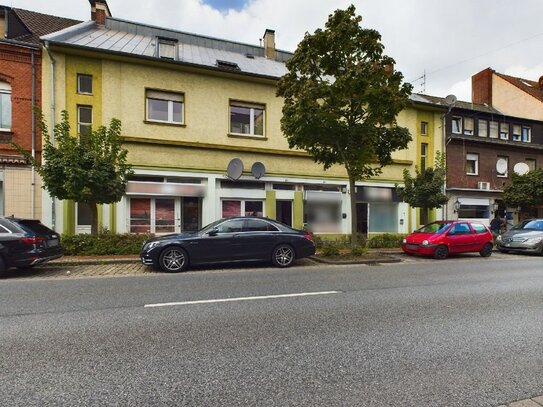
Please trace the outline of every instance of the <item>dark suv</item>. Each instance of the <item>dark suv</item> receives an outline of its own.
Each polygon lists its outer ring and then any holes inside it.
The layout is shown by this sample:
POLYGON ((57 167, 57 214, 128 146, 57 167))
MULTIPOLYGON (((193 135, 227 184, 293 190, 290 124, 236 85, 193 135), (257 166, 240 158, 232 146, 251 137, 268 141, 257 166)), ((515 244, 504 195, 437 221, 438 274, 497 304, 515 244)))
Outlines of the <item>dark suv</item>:
POLYGON ((61 257, 63 253, 60 241, 60 236, 55 232, 44 225, 38 220, 17 218, 13 217, 0 217, 0 276, 12 267, 23 269, 61 257))

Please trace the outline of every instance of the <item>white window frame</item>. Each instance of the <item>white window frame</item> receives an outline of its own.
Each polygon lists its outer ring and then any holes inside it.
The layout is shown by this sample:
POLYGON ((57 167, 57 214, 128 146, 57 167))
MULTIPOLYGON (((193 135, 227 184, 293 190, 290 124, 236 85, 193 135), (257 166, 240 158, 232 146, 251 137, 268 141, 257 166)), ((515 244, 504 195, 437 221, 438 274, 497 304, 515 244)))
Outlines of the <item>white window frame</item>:
POLYGON ((488 137, 488 121, 483 119, 479 119, 478 122, 478 136, 481 137, 488 137))
POLYGON ((474 168, 474 172, 472 173, 468 172, 467 168, 467 164, 466 167, 466 174, 469 175, 479 175, 478 171, 479 169, 479 154, 475 153, 467 153, 466 155, 466 165, 469 160, 470 161, 474 161, 475 163, 474 168))
POLYGON ((520 125, 513 125, 513 129, 512 140, 515 141, 521 141, 522 137, 522 126, 520 125))
POLYGON ((8 108, 6 109, 9 117, 6 121, 2 117, 2 110, 3 108, 0 102, 0 131, 11 131, 12 121, 12 111, 11 86, 6 82, 0 81, 0 95, 6 95, 9 101, 8 108), (7 124, 9 126, 4 127, 3 123, 7 124))
POLYGON ((488 134, 489 138, 491 138, 495 139, 499 138, 499 123, 496 121, 491 120, 489 123, 489 129, 488 134))
POLYGON ((266 133, 266 107, 264 104, 260 104, 243 102, 235 100, 229 100, 229 134, 240 136, 260 137, 264 138, 266 133), (239 107, 246 108, 250 109, 250 124, 249 133, 237 133, 232 130, 231 111, 232 107, 239 107), (261 109, 263 112, 263 125, 262 134, 255 134, 254 111, 256 109, 261 109))
POLYGON ((497 172, 497 177, 503 178, 507 178, 508 177, 509 163, 509 157, 507 156, 502 156, 498 155, 497 157, 497 161, 501 159, 505 160, 507 163, 507 168, 504 174, 499 174, 501 173, 497 172))
POLYGON ((467 117, 465 118, 464 119, 464 123, 463 134, 468 135, 473 135, 474 133, 474 119, 471 117, 467 117))
POLYGON ((81 130, 81 126, 88 126, 90 131, 92 127, 93 117, 93 110, 92 106, 88 105, 77 105, 77 125, 78 135, 82 134, 81 130), (84 122, 81 121, 81 109, 90 109, 91 113, 91 121, 90 123, 84 122))
POLYGON ((162 235, 172 233, 181 233, 181 202, 182 198, 178 197, 162 196, 139 196, 135 195, 130 197, 127 201, 127 230, 131 233, 143 233, 141 232, 130 232, 132 227, 131 208, 131 199, 150 199, 149 229, 148 233, 154 233, 158 235, 162 235), (157 227, 156 206, 156 201, 161 199, 169 199, 174 201, 174 232, 166 231, 168 232, 156 232, 157 227))
POLYGON ((500 123, 499 132, 499 138, 502 140, 508 140, 509 138, 509 133, 510 129, 509 127, 509 123, 502 122, 500 123), (505 128, 505 132, 504 130, 505 128))
POLYGON ((428 148, 428 143, 421 143, 421 158, 420 167, 421 172, 425 170, 427 168, 428 148), (423 166, 423 162, 424 164, 424 169, 423 166))
POLYGON ((522 126, 521 131, 521 141, 525 143, 531 143, 531 127, 529 126, 522 126), (527 138, 525 139, 524 140, 525 129, 527 132, 527 138))
POLYGON ((177 60, 178 47, 177 46, 177 41, 172 39, 158 38, 157 41, 157 54, 158 58, 172 60, 177 60), (164 51, 168 50, 172 52, 166 52, 162 53, 162 49, 164 46, 164 51), (170 50, 169 47, 173 47, 170 50))
POLYGON ((93 80, 93 76, 91 75, 78 73, 77 76, 77 92, 78 94, 91 95, 93 94, 93 84, 94 86, 93 80), (88 78, 90 78, 90 88, 91 86, 90 92, 85 91, 81 90, 81 81, 80 81, 83 77, 88 78))
POLYGON ((451 132, 455 134, 462 134, 462 128, 463 130, 462 123, 463 118, 459 116, 453 116, 451 122, 451 132))
POLYGON ((185 125, 185 97, 184 93, 159 91, 150 89, 146 89, 146 121, 152 122, 173 124, 180 125, 185 125), (161 120, 154 118, 149 118, 150 109, 150 105, 149 107, 150 100, 157 100, 166 101, 168 104, 168 120, 161 120), (181 103, 181 121, 175 121, 174 119, 174 103, 181 103))

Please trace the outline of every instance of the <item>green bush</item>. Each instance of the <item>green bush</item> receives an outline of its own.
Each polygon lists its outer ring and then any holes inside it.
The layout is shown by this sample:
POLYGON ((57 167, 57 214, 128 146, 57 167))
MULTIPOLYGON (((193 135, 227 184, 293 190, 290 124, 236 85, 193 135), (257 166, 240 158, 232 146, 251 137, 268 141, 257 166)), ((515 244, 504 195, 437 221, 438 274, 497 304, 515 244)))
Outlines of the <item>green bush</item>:
POLYGON ((398 234, 387 233, 383 234, 379 234, 371 236, 368 242, 367 246, 370 248, 397 248, 401 246, 402 241, 406 236, 402 234, 398 234))
POLYGON ((150 234, 129 234, 131 233, 119 234, 113 233, 106 230, 95 236, 88 234, 62 235, 62 245, 64 249, 64 254, 68 256, 89 255, 136 255, 140 252, 143 242, 154 235, 150 234))
POLYGON ((367 253, 367 248, 363 245, 356 245, 358 246, 351 247, 351 255, 354 256, 362 256, 367 253))
POLYGON ((322 249, 322 255, 325 256, 336 256, 340 254, 340 250, 341 244, 336 241, 323 241, 321 251, 322 249))

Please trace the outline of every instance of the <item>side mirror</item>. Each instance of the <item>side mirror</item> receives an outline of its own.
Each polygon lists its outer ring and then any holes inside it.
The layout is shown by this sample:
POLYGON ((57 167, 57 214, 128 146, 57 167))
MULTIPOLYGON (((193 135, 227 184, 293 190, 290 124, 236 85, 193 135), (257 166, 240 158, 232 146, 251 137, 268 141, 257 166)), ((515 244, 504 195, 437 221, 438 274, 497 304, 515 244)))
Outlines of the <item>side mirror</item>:
POLYGON ((215 236, 217 235, 219 231, 218 228, 215 228, 211 229, 208 233, 209 236, 215 236))

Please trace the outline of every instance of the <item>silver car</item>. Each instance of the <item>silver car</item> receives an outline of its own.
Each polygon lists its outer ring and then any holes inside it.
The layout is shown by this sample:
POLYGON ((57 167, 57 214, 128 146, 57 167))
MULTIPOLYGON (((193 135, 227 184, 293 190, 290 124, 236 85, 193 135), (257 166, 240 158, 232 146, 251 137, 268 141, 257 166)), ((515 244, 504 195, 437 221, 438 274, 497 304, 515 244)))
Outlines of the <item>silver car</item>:
POLYGON ((543 254, 543 219, 529 219, 531 220, 526 220, 516 225, 510 230, 502 235, 498 236, 496 240, 496 245, 499 251, 505 253, 512 251, 519 252, 543 254))

